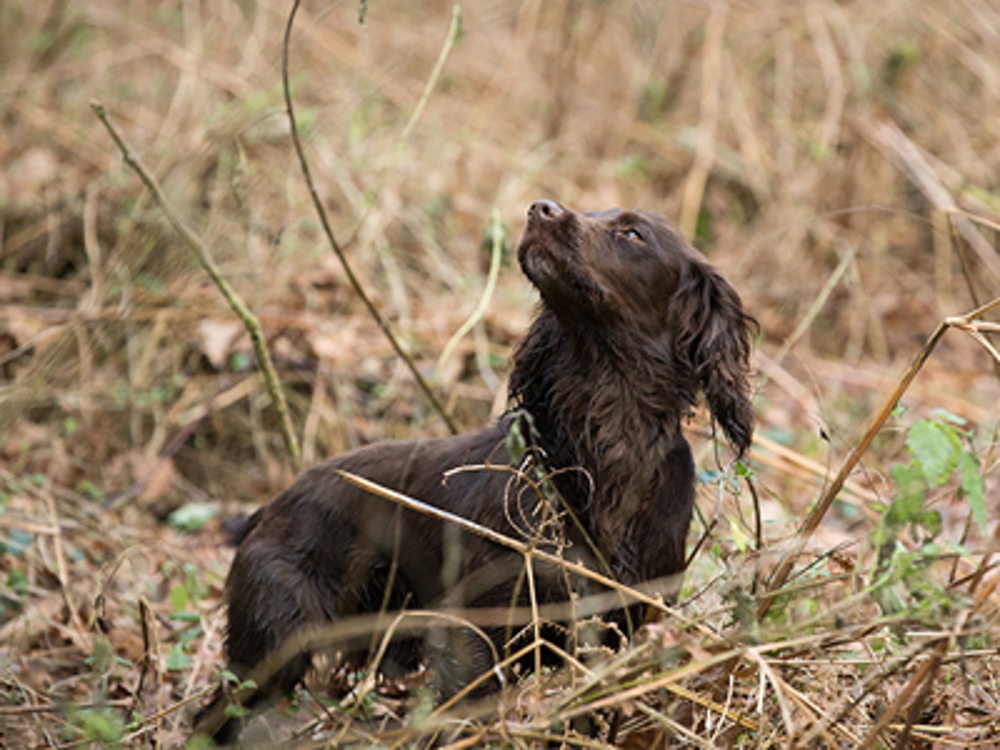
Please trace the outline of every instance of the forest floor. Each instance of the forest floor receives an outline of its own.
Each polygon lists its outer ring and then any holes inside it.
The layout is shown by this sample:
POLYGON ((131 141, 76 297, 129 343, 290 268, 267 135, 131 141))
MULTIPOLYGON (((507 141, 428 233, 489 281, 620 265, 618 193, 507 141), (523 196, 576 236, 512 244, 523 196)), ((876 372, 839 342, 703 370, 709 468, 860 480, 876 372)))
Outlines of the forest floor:
MULTIPOLYGON (((370 683, 319 668, 297 700, 263 716, 249 742, 369 747, 446 746, 725 747, 1000 747, 998 538, 996 314, 976 310, 1000 294, 1000 9, 986 0, 887 0, 881 3, 672 3, 584 0, 463 3, 454 36, 449 2, 305 3, 290 39, 291 88, 313 176, 336 235, 364 287, 459 427, 477 430, 504 409, 506 360, 532 318, 535 294, 510 257, 531 201, 546 197, 583 210, 630 206, 664 212, 730 279, 761 326, 754 353, 757 435, 743 473, 729 474, 704 414, 689 429, 701 478, 691 547, 700 543, 674 617, 652 625, 600 668, 531 675, 473 717, 432 713, 416 684, 370 683), (488 289, 493 210, 508 234, 496 284, 481 319, 449 347, 488 289), (592 722, 586 737, 570 727, 577 714, 592 722)), ((180 747, 221 672, 222 586, 232 557, 221 524, 275 496, 295 475, 278 414, 243 325, 121 154, 90 106, 98 101, 257 318, 283 387, 302 465, 381 438, 443 436, 448 430, 364 307, 323 234, 292 147, 280 75, 288 2, 7 1, 0 5, 0 692, 0 747, 180 747)))

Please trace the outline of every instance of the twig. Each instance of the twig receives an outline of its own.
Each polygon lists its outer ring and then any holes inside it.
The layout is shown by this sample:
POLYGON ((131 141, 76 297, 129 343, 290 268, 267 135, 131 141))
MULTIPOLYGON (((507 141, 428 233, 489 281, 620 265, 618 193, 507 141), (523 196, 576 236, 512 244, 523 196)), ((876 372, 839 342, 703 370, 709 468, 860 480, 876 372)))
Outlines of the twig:
POLYGON ((755 662, 761 676, 761 686, 762 698, 766 687, 766 683, 771 683, 775 700, 777 704, 788 736, 794 736, 795 728, 791 708, 784 690, 784 682, 780 680, 760 653, 751 648, 746 651, 746 656, 750 662, 755 662))
POLYGON ((143 717, 135 731, 131 732, 124 738, 125 742, 130 742, 147 734, 159 726, 164 718, 180 711, 191 704, 201 702, 216 689, 214 685, 209 685, 195 693, 180 700, 166 707, 159 708, 152 714, 143 717))
POLYGON ((780 365, 790 350, 805 333, 813 323, 821 311, 840 280, 850 267, 855 257, 855 249, 851 248, 841 256, 840 262, 833 272, 807 312, 791 334, 787 337, 779 350, 773 357, 773 361, 776 365, 780 365))
POLYGON ((824 14, 819 8, 809 5, 804 10, 804 15, 820 65, 823 77, 827 87, 827 95, 822 119, 818 131, 818 144, 824 156, 830 156, 837 144, 847 91, 843 75, 841 62, 831 35, 828 22, 824 14))
POLYGON ((372 318, 389 341, 394 351, 407 366, 418 385, 433 407, 440 415, 452 433, 457 434, 458 430, 409 356, 403 349, 385 320, 369 297, 355 274, 334 234, 325 209, 318 193, 301 141, 293 104, 289 79, 289 60, 290 40, 295 18, 301 2, 294 0, 286 25, 282 53, 282 85, 293 145, 312 201, 329 244, 340 262, 351 285, 372 318))
POLYGON ((51 492, 46 492, 44 496, 50 516, 51 527, 57 532, 52 537, 55 556, 57 580, 68 610, 69 629, 74 635, 73 639, 78 646, 87 653, 90 648, 90 639, 89 634, 82 620, 78 609, 70 594, 70 587, 68 577, 68 568, 63 543, 59 517, 54 498, 51 492))
POLYGON ((542 641, 534 568, 531 554, 524 555, 525 571, 529 592, 529 601, 532 613, 533 647, 535 677, 532 691, 534 703, 533 709, 536 713, 541 710, 542 696, 541 682, 542 668, 542 662, 541 647, 542 641))
POLYGON ((690 743, 706 750, 714 750, 719 746, 714 742, 702 738, 690 729, 666 715, 640 702, 636 702, 634 707, 651 719, 663 725, 676 736, 684 738, 690 743))
POLYGON ((494 206, 491 216, 489 231, 491 243, 491 259, 487 282, 477 307, 469 317, 448 341, 439 358, 436 369, 438 373, 442 372, 444 365, 459 342, 481 319, 485 313, 495 289, 505 242, 505 232, 499 212, 494 206))
POLYGON ((700 129, 693 165, 685 184, 680 215, 679 228, 684 236, 692 240, 695 236, 706 184, 715 159, 717 122, 721 92, 721 61, 727 10, 723 4, 715 2, 710 4, 709 14, 705 24, 704 57, 702 67, 702 82, 700 106, 700 129))
POLYGON ((957 206, 949 191, 941 183, 933 169, 919 149, 894 122, 885 122, 872 126, 862 126, 863 133, 904 172, 936 209, 944 214, 976 254, 980 262, 995 277, 1000 278, 1000 259, 995 250, 975 227, 970 217, 957 206))
MULTIPOLYGON (((929 659, 922 663, 892 704, 882 715, 869 732, 860 746, 860 750, 865 750, 881 743, 881 735, 893 722, 906 705, 913 699, 912 708, 919 706, 926 698, 926 690, 920 690, 925 685, 930 685, 933 681, 941 664, 942 657, 947 650, 949 641, 948 637, 942 637, 937 643, 929 659)), ((907 719, 907 728, 912 725, 912 721, 907 719)))
POLYGON ((297 472, 301 467, 301 455, 291 422, 284 394, 257 317, 248 307, 222 274, 200 237, 188 227, 180 213, 170 204, 158 183, 132 151, 116 128, 110 123, 103 105, 95 101, 90 106, 118 147, 126 164, 133 169, 149 190, 170 224, 193 253, 220 291, 232 310, 237 314, 250 336, 259 365, 263 373, 268 391, 275 403, 283 437, 293 468, 297 472))
POLYGON ((357 221, 343 246, 352 247, 362 228, 376 205, 386 183, 388 175, 396 168, 402 151, 401 146, 406 143, 428 100, 438 82, 446 61, 453 47, 458 43, 462 30, 460 5, 456 3, 453 7, 453 12, 445 41, 431 74, 422 91, 417 105, 403 129, 396 150, 383 173, 378 185, 370 193, 375 199, 366 202, 357 221))
MULTIPOLYGON (((61 703, 42 705, 16 705, 0 706, 0 715, 5 717, 25 715, 32 715, 52 713, 63 713, 67 707, 61 703)), ((77 702, 72 705, 77 710, 84 710, 98 708, 120 708, 125 709, 130 707, 133 701, 129 698, 104 700, 90 702, 77 702)))
POLYGON ((407 122, 402 133, 402 140, 406 140, 419 118, 428 100, 440 77, 447 59, 454 45, 459 38, 462 24, 461 7, 459 3, 454 3, 452 11, 452 15, 445 43, 440 52, 430 77, 413 112, 407 122))
POLYGON ((896 387, 880 408, 861 440, 851 451, 841 468, 803 523, 796 536, 796 542, 781 560, 769 583, 770 593, 764 596, 758 607, 758 619, 765 616, 777 595, 777 590, 783 586, 792 570, 795 561, 826 514, 847 478, 893 411, 899 400, 906 391, 934 349, 948 327, 946 322, 941 322, 915 358, 896 387))

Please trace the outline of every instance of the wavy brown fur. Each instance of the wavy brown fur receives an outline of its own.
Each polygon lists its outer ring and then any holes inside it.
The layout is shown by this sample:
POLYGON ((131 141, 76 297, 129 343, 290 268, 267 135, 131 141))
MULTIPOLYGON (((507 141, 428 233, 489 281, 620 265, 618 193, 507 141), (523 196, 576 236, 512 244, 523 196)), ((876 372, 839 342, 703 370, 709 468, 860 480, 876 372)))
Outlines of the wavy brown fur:
MULTIPOLYGON (((513 463, 506 438, 516 419, 522 432, 536 436, 536 451, 549 469, 574 469, 555 476, 558 493, 583 527, 566 522, 562 530, 570 556, 610 570, 623 583, 634 584, 683 572, 696 475, 681 425, 703 390, 709 409, 740 456, 749 447, 753 426, 748 380, 749 337, 754 325, 731 286, 660 216, 646 212, 577 213, 546 200, 532 204, 518 254, 522 269, 542 295, 539 313, 513 358, 510 386, 511 411, 496 424, 478 433, 422 442, 386 442, 344 454, 305 472, 291 487, 248 520, 226 585, 229 614, 226 648, 230 667, 243 676, 299 628, 390 606, 411 608, 504 606, 525 601, 521 557, 480 538, 462 534, 432 518, 402 510, 341 480, 335 470, 347 470, 512 536, 518 535, 504 506, 514 498, 526 503, 528 514, 540 500, 533 494, 509 490, 510 473, 465 471, 442 483, 443 472, 464 465, 513 463)), ((442 692, 449 693, 491 666, 490 650, 470 634, 452 633, 402 643, 382 666, 409 669, 422 657, 428 659, 442 692)), ((570 592, 588 589, 551 566, 536 565, 537 594, 542 603, 566 601, 570 592)), ((305 654, 286 665, 250 702, 292 690, 309 664, 305 654)), ((237 721, 220 722, 220 696, 203 727, 222 742, 234 741, 240 729, 237 721)), ((502 652, 505 632, 498 628, 489 634, 502 652)), ((348 643, 349 658, 363 659, 364 652, 348 643)))

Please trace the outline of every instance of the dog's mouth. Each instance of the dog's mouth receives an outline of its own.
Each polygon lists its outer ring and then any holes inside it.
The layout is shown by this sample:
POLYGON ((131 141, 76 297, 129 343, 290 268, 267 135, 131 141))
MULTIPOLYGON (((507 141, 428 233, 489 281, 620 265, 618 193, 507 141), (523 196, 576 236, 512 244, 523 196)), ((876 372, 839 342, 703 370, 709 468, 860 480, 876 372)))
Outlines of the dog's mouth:
POLYGON ((557 312, 598 311, 604 307, 607 295, 606 291, 587 270, 580 253, 581 231, 578 217, 574 212, 549 202, 538 202, 529 209, 528 220, 518 248, 518 259, 524 273, 539 291, 546 303, 557 312), (544 210, 536 208, 544 203, 544 210))

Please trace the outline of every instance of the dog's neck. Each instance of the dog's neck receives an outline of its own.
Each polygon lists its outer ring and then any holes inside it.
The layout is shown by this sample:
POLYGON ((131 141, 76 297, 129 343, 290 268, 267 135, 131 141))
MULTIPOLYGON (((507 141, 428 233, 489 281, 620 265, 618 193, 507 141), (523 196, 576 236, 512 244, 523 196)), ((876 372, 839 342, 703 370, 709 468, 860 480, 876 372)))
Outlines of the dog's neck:
POLYGON ((529 412, 537 440, 550 469, 583 469, 591 480, 584 479, 579 472, 568 472, 559 489, 578 514, 582 515, 605 553, 625 526, 633 522, 655 499, 662 484, 670 481, 668 454, 686 446, 680 424, 694 404, 698 387, 678 374, 671 360, 669 342, 622 341, 594 330, 567 331, 550 311, 542 310, 516 353, 510 380, 511 406, 529 412))

